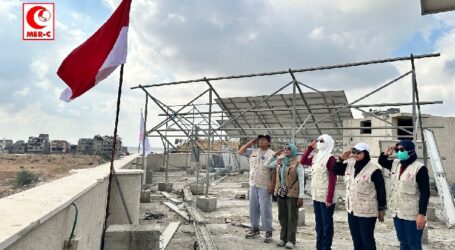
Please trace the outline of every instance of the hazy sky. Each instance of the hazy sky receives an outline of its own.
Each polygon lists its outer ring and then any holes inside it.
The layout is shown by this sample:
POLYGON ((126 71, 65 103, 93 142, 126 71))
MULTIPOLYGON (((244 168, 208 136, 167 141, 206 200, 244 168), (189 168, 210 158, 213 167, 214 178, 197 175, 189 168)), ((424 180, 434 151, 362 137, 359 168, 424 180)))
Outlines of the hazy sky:
MULTIPOLYGON (((140 110, 144 105, 144 94, 139 90, 129 90, 132 86, 178 80, 299 68, 336 64, 416 54, 441 53, 441 57, 419 60, 416 65, 421 101, 444 100, 444 105, 424 106, 423 111, 434 115, 455 116, 455 12, 424 16, 420 16, 420 2, 413 0, 347 0, 339 1, 317 0, 288 0, 284 1, 248 0, 241 1, 185 0, 133 0, 130 21, 128 56, 125 70, 119 129, 119 133, 126 145, 133 146, 137 144, 140 110)), ((117 6, 120 0, 69 0, 55 1, 56 31, 54 41, 22 41, 22 0, 0 0, 0 7, 0 66, 0 138, 18 140, 48 132, 51 139, 66 139, 73 143, 82 137, 92 137, 96 134, 109 135, 113 133, 119 70, 115 71, 110 77, 82 96, 69 103, 59 101, 59 95, 66 86, 56 75, 57 69, 63 59, 102 25, 117 6)), ((409 62, 296 75, 299 80, 322 90, 345 90, 350 102, 378 86, 410 70, 409 62)), ((291 80, 289 76, 218 82, 213 84, 223 97, 269 94, 291 80)), ((194 85, 152 89, 152 94, 167 103, 182 104, 199 94, 206 86, 194 85)), ((411 100, 410 77, 367 99, 362 103, 389 102, 405 102, 411 100)), ((157 106, 149 105, 149 127, 158 122, 157 106)), ((159 140, 153 140, 151 145, 160 146, 159 140)))

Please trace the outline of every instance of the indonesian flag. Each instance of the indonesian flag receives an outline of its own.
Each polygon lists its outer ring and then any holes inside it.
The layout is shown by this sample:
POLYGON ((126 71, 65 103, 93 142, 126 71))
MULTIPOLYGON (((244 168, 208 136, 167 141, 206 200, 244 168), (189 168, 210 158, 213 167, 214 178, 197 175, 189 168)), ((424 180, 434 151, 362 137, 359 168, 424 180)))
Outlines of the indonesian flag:
POLYGON ((101 81, 108 77, 118 66, 126 62, 127 52, 127 37, 131 0, 122 0, 120 5, 102 27, 82 44, 71 52, 64 60, 58 69, 57 74, 68 86, 61 94, 60 99, 68 102, 81 95, 101 81))

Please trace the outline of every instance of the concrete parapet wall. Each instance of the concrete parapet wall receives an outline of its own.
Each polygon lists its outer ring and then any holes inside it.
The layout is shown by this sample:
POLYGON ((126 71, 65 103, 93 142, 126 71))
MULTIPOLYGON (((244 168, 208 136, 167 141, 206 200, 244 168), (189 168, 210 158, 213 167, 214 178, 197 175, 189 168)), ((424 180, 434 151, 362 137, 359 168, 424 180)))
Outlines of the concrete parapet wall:
MULTIPOLYGON (((74 234, 80 236, 77 249, 100 249, 106 206, 109 170, 110 162, 91 169, 83 169, 72 171, 72 175, 39 186, 23 192, 0 199, 0 249, 35 249, 40 250, 63 249, 64 242, 70 235, 74 220, 75 210, 71 203, 77 206, 79 212, 74 234)), ((132 155, 115 161, 116 172, 127 202, 133 221, 137 223, 139 203, 141 170, 127 170, 122 168, 131 168, 131 163, 138 155, 132 155)), ((114 185, 111 194, 111 206, 109 222, 116 223, 127 223, 118 193, 114 185)))
MULTIPOLYGON (((176 169, 183 170, 187 167, 193 166, 197 163, 191 162, 190 154, 184 153, 171 153, 169 159, 169 169, 176 169)), ((165 167, 164 163, 164 154, 160 153, 161 154, 149 154, 147 158, 147 170, 159 171, 165 167)), ((222 154, 225 166, 230 166, 234 168, 238 168, 238 163, 234 155, 235 154, 223 153, 222 154)), ((249 163, 247 157, 237 155, 237 158, 240 163, 240 169, 249 169, 249 163)), ((205 169, 207 164, 207 153, 200 153, 200 160, 199 164, 202 169, 205 169)), ((220 155, 219 153, 215 153, 215 155, 220 155)))

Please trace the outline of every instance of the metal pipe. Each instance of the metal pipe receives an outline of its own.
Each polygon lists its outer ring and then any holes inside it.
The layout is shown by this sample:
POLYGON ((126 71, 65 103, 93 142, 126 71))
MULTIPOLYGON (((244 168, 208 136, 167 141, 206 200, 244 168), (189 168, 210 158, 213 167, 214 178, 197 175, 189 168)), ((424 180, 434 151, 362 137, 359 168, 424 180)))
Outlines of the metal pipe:
MULTIPOLYGON (((349 105, 349 108, 355 108, 376 107, 400 106, 406 106, 411 105, 414 103, 410 102, 408 103, 389 103, 369 104, 349 105)), ((267 109, 255 109, 247 111, 249 112, 258 112, 279 111, 289 111, 293 109, 289 108, 269 108, 267 109)), ((316 107, 310 108, 314 111, 315 110, 326 110, 337 109, 345 107, 344 105, 335 105, 337 106, 320 107, 316 107)), ((420 105, 422 105, 443 104, 443 101, 429 101, 425 102, 420 102, 420 105)), ((240 113, 245 111, 247 109, 242 109, 238 110, 230 110, 231 113, 240 113)), ((212 111, 212 114, 223 114, 226 112, 224 111, 212 111)), ((192 115, 190 114, 192 113, 189 112, 185 113, 177 113, 182 116, 185 115, 192 115)), ((296 107, 296 110, 307 110, 307 108, 302 108, 296 107)), ((208 112, 201 112, 197 114, 208 114, 208 112)), ((158 116, 166 116, 166 114, 158 114, 158 116)))
MULTIPOLYGON (((287 70, 282 70, 284 71, 279 71, 249 74, 235 75, 220 77, 205 78, 190 80, 169 82, 149 85, 140 85, 130 88, 133 89, 155 87, 170 85, 187 84, 185 83, 199 82, 214 81, 221 80, 234 79, 255 77, 264 76, 278 75, 283 74, 287 74, 290 72, 287 70)), ((306 72, 313 71, 326 70, 339 68, 343 68, 366 65, 393 62, 399 61, 410 60, 410 57, 398 57, 394 58, 390 58, 377 60, 373 60, 354 63, 339 64, 326 66, 313 67, 293 70, 294 73, 306 72)), ((440 56, 439 52, 434 54, 426 54, 414 56, 414 59, 418 59, 432 57, 438 57, 440 56)))

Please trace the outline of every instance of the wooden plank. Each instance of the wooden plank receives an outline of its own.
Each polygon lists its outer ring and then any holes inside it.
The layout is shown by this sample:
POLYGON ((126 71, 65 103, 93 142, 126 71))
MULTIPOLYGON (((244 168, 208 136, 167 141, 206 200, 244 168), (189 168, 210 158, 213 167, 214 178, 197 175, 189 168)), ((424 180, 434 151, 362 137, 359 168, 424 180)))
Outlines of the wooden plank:
POLYGON ((182 211, 174 204, 170 202, 163 202, 164 204, 173 210, 184 218, 185 220, 190 221, 190 219, 187 213, 183 211, 182 211))
POLYGON ((161 192, 161 194, 165 196, 168 199, 175 203, 181 203, 184 202, 174 197, 170 194, 167 192, 163 192, 165 191, 161 192))
POLYGON ((174 234, 177 230, 181 222, 179 221, 175 222, 171 222, 163 232, 160 237, 160 250, 164 250, 165 249, 172 238, 174 234))

